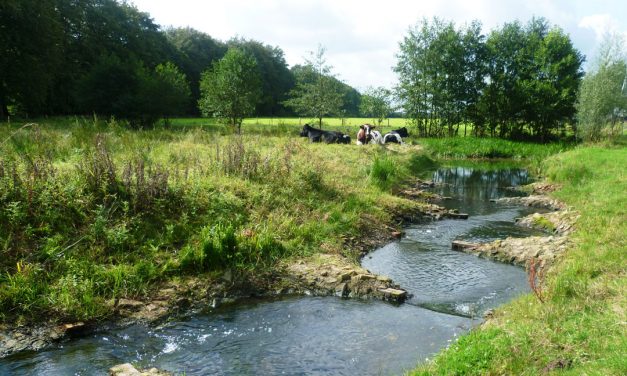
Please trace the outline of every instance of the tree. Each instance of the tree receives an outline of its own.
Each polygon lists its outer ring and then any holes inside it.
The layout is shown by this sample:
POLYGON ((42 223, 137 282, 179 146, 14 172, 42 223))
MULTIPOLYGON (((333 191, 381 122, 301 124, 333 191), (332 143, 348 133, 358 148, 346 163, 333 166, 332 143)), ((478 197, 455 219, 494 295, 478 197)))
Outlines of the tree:
POLYGON ((466 71, 463 63, 465 52, 461 32, 457 30, 451 22, 446 22, 434 17, 432 21, 424 19, 411 29, 400 45, 400 52, 395 70, 399 76, 399 84, 396 89, 397 95, 400 100, 405 111, 417 126, 419 134, 423 136, 442 136, 446 128, 451 135, 455 126, 463 120, 466 71))
POLYGON ((59 15, 55 9, 56 1, 50 0, 5 0, 0 3, 0 119, 5 118, 9 104, 17 105, 25 112, 29 114, 37 114, 45 111, 53 81, 61 65, 61 55, 62 27, 59 15))
POLYGON ((365 94, 363 94, 361 98, 360 111, 362 116, 373 118, 379 126, 387 116, 393 111, 391 103, 391 91, 383 87, 379 87, 377 88, 370 88, 366 90, 365 94))
POLYGON ((199 108, 204 116, 211 116, 224 119, 231 125, 237 127, 237 132, 241 133, 241 124, 245 116, 253 114, 256 104, 260 101, 261 91, 261 80, 254 57, 237 48, 230 48, 222 59, 213 64, 212 68, 202 74, 200 83, 201 97, 199 101, 199 108))
POLYGON ((294 77, 292 73, 289 69, 285 60, 283 51, 279 47, 275 47, 253 40, 247 40, 240 38, 234 38, 227 43, 229 47, 233 47, 241 49, 254 57, 257 63, 262 83, 262 92, 261 99, 256 107, 256 113, 261 116, 275 116, 286 112, 281 102, 286 99, 286 95, 294 86, 294 77))
POLYGON ((596 63, 584 78, 577 99, 577 115, 578 125, 577 130, 578 136, 587 140, 596 141, 600 139, 605 135, 612 137, 620 134, 622 130, 622 120, 627 114, 627 57, 625 52, 627 48, 624 38, 617 34, 606 36, 601 46, 596 63))
POLYGON ((150 98, 158 102, 158 106, 161 110, 161 115, 166 119, 170 116, 184 114, 190 102, 191 94, 189 84, 184 74, 179 70, 177 66, 170 62, 167 63, 158 65, 155 69, 155 78, 158 84, 158 93, 156 97, 150 98))
POLYGON ((295 69, 296 87, 290 91, 290 98, 284 102, 285 105, 294 109, 299 115, 308 116, 318 119, 320 129, 322 125, 322 118, 326 116, 339 114, 343 105, 344 95, 341 84, 331 73, 331 66, 327 65, 326 61, 324 57, 325 49, 319 45, 317 52, 310 52, 311 58, 306 60, 305 66, 295 69))
POLYGON ((198 113, 197 103, 200 98, 200 79, 202 72, 210 68, 213 63, 224 57, 228 47, 223 43, 202 32, 188 27, 189 28, 172 28, 166 29, 165 34, 169 42, 176 51, 173 55, 171 60, 181 69, 189 81, 192 99, 190 107, 187 112, 192 113, 198 113))

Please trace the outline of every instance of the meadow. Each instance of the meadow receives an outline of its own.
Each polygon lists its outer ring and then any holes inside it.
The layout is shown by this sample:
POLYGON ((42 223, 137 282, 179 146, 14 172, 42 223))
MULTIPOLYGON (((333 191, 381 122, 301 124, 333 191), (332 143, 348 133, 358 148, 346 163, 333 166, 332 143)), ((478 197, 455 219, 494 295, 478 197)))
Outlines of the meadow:
MULTIPOLYGON (((514 161, 564 187, 554 195, 582 212, 573 250, 548 275, 545 286, 545 304, 528 294, 498 309, 490 323, 460 339, 414 374, 535 374, 556 369, 571 374, 619 374, 625 370, 625 281, 625 143, 590 146, 567 144, 540 144, 468 137, 444 139, 420 139, 410 135, 405 145, 370 146, 312 144, 297 135, 301 127, 294 119, 277 124, 249 119, 243 124, 241 137, 229 128, 206 119, 173 119, 150 130, 131 130, 114 120, 75 118, 54 118, 0 125, 0 323, 33 323, 45 318, 61 321, 106 319, 113 313, 115 298, 145 298, 158 284, 197 275, 211 281, 231 269, 251 276, 274 270, 282 262, 323 252, 339 254, 357 260, 359 252, 350 241, 373 228, 398 225, 398 214, 418 209, 424 204, 394 195, 411 177, 426 174, 439 163, 497 165, 514 161)), ((333 120, 322 127, 354 133, 363 119, 354 119, 349 125, 333 120)), ((398 118, 388 129, 405 125, 398 118)))
POLYGON ((0 254, 0 320, 8 322, 36 321, 43 314, 61 320, 96 319, 110 315, 115 298, 145 296, 160 282, 190 275, 206 274, 210 278, 227 269, 236 269, 251 274, 273 269, 279 261, 320 252, 338 253, 357 259, 357 252, 345 240, 362 234, 366 227, 394 224, 394 214, 419 207, 419 203, 394 196, 394 189, 408 177, 423 171, 425 158, 416 147, 366 147, 311 144, 289 132, 284 133, 269 126, 245 126, 242 136, 230 134, 228 129, 211 124, 186 127, 176 124, 145 131, 130 130, 113 120, 66 118, 0 125, 0 254))

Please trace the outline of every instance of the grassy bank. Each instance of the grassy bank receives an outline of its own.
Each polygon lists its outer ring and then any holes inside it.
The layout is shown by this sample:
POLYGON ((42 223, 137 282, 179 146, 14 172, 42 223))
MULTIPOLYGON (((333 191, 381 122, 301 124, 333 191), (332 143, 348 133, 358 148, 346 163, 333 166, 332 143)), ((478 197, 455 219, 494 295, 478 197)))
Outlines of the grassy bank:
POLYGON ((415 375, 432 374, 450 375, 523 374, 534 375, 549 372, 577 375, 617 375, 627 373, 627 332, 626 327, 627 289, 625 240, 627 236, 627 215, 626 206, 627 178, 625 168, 627 164, 627 151, 624 147, 582 147, 548 158, 543 164, 543 169, 551 181, 563 184, 563 188, 555 193, 556 197, 582 212, 573 236, 574 246, 546 277, 545 303, 540 303, 532 294, 522 297, 498 309, 493 320, 462 338, 428 364, 411 373, 415 375))
POLYGON ((50 119, 23 127, 17 123, 0 125, 0 322, 38 321, 42 317, 66 320, 93 319, 109 316, 115 298, 149 296, 151 288, 162 281, 193 275, 219 275, 224 269, 237 269, 249 274, 272 269, 278 261, 320 252, 341 253, 354 257, 349 239, 358 237, 370 228, 392 223, 394 213, 417 207, 417 203, 394 196, 389 192, 408 175, 421 172, 429 162, 411 146, 386 148, 312 144, 291 134, 256 132, 254 126, 245 126, 241 138, 211 124, 195 126, 170 126, 148 131, 131 131, 116 123, 81 119, 50 119))

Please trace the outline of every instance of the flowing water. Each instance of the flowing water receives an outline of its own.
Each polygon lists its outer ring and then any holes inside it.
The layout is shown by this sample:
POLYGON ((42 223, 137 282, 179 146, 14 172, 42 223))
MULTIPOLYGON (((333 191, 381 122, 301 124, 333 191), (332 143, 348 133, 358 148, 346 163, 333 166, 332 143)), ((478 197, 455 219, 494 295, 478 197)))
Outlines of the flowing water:
POLYGON ((230 305, 158 326, 132 325, 65 341, 45 351, 22 353, 0 360, 0 375, 106 375, 109 367, 119 363, 132 362, 142 367, 152 367, 194 375, 332 374, 337 375, 370 374, 400 374, 435 353, 478 323, 483 312, 528 290, 524 269, 450 251, 451 240, 487 241, 508 236, 528 236, 535 232, 516 227, 512 221, 526 212, 523 208, 492 203, 489 199, 516 194, 507 187, 528 183, 525 170, 480 171, 467 168, 440 169, 434 173, 435 192, 453 198, 444 204, 470 214, 469 220, 447 220, 413 225, 407 228, 405 237, 372 253, 363 260, 363 267, 391 277, 413 295, 408 304, 398 306, 378 301, 345 300, 333 297, 288 297, 279 299, 251 300, 230 305))

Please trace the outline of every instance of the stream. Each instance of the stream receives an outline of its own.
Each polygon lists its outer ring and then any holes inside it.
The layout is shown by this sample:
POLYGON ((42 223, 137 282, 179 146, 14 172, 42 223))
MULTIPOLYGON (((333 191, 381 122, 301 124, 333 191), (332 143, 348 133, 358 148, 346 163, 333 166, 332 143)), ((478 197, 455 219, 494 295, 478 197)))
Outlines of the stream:
POLYGON ((366 301, 328 297, 288 297, 244 301, 154 326, 137 324, 99 332, 61 342, 43 351, 20 353, 0 360, 0 375, 107 375, 107 369, 116 364, 130 362, 142 368, 155 367, 188 375, 215 375, 316 374, 348 375, 361 374, 376 375, 401 374, 434 354, 479 323, 484 312, 528 291, 527 276, 522 268, 495 262, 451 250, 451 240, 488 241, 509 236, 520 237, 538 234, 537 231, 520 228, 514 224, 515 218, 531 213, 527 208, 491 203, 489 199, 520 194, 506 188, 529 183, 526 170, 514 169, 483 170, 457 167, 440 169, 433 174, 434 192, 452 198, 440 204, 470 214, 469 220, 446 220, 416 224, 406 227, 406 236, 367 255, 361 265, 373 272, 389 276, 413 295, 406 304, 395 305, 380 301, 366 301))

